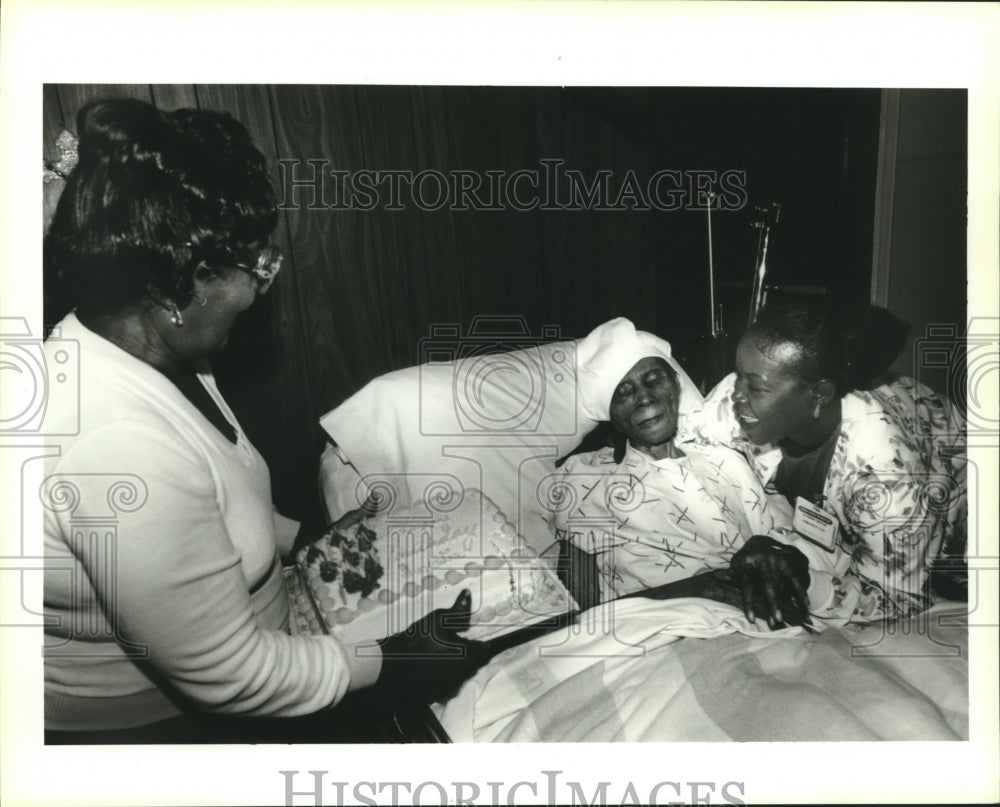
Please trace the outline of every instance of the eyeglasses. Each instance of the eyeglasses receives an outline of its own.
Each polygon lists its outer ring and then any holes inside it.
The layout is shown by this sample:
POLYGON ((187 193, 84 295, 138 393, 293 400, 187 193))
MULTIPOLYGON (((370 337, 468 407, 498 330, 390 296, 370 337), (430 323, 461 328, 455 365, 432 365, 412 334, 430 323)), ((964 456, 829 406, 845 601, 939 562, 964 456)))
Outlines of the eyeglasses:
MULTIPOLYGON (((257 295, 264 295, 271 286, 282 265, 283 257, 279 249, 273 245, 265 245, 257 251, 255 256, 253 250, 246 250, 239 253, 245 256, 245 260, 240 260, 236 252, 229 246, 214 250, 211 259, 199 261, 198 268, 204 268, 210 266, 235 268, 252 276, 257 281, 257 295)), ((193 248, 192 242, 186 242, 185 246, 189 249, 193 248)))
POLYGON ((268 291, 281 268, 283 257, 279 249, 273 245, 266 245, 258 252, 255 264, 251 266, 248 262, 236 262, 233 267, 251 275, 257 281, 257 295, 263 295, 268 291))

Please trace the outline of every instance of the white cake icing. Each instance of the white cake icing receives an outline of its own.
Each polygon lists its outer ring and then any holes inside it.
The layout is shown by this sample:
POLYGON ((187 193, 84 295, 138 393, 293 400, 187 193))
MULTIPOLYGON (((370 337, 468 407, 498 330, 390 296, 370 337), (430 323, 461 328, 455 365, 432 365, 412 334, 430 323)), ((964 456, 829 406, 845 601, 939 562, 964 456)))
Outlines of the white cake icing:
POLYGON ((349 642, 379 639, 402 630, 431 610, 451 606, 462 589, 467 588, 472 592, 472 627, 462 635, 472 638, 489 638, 571 609, 574 603, 547 563, 538 557, 490 499, 475 490, 467 490, 457 507, 432 513, 421 503, 387 514, 380 513, 340 533, 329 533, 301 552, 297 559, 317 608, 332 633, 349 642))

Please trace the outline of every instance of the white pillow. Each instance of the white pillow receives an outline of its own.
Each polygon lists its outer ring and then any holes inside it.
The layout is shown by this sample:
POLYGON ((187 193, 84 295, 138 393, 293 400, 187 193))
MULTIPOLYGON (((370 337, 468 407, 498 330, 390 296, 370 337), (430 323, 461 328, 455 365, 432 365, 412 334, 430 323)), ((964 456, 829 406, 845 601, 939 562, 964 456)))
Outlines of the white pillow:
MULTIPOLYGON (((504 353, 490 352, 511 344, 511 338, 477 335, 474 322, 471 337, 460 338, 457 328, 439 329, 421 347, 426 363, 378 377, 319 421, 361 477, 353 492, 343 490, 342 483, 355 475, 343 473, 343 460, 328 454, 324 468, 338 471, 337 482, 323 480, 324 495, 335 519, 346 504, 361 505, 370 490, 394 497, 400 505, 438 494, 445 487, 455 490, 477 488, 492 499, 536 552, 544 552, 553 541, 546 523, 547 510, 537 493, 545 478, 555 472, 554 460, 572 451, 597 423, 583 416, 579 404, 575 341, 535 344, 504 353)), ((524 334, 514 336, 523 344, 532 341, 524 334)))

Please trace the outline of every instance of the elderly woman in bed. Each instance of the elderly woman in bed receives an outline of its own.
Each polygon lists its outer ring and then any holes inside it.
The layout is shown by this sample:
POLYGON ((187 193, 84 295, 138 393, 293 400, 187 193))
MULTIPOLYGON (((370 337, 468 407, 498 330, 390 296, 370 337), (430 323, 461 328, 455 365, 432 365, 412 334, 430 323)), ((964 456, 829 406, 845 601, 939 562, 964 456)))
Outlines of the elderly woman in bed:
MULTIPOLYGON (((554 525, 560 544, 560 572, 581 607, 629 595, 668 597, 701 596, 743 606, 742 592, 728 571, 735 555, 751 536, 771 532, 775 525, 765 494, 742 456, 728 448, 694 444, 681 448, 674 442, 679 411, 697 406, 702 397, 671 356, 669 344, 648 333, 637 332, 630 321, 618 318, 599 327, 580 343, 578 354, 581 399, 585 414, 596 420, 610 421, 620 437, 617 445, 570 457, 553 495, 554 525)), ((789 577, 780 597, 785 613, 760 608, 772 626, 806 621, 808 574, 789 577)))

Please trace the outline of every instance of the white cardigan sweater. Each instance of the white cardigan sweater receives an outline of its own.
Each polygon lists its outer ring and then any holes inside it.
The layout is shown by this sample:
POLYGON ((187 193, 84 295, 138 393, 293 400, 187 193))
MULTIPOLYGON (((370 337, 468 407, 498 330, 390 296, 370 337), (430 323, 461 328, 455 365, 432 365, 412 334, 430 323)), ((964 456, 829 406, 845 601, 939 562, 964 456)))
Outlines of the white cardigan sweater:
MULTIPOLYGON (((335 704, 350 688, 366 685, 377 677, 380 656, 356 653, 327 636, 292 636, 287 632, 289 609, 277 547, 269 472, 263 459, 246 438, 208 373, 200 379, 239 436, 234 445, 209 422, 164 375, 87 329, 71 313, 61 324, 61 340, 76 340, 79 346, 79 398, 63 395, 49 399, 45 431, 50 444, 42 491, 45 531, 45 727, 57 730, 115 729, 139 726, 179 714, 181 702, 216 713, 277 716, 307 714, 335 704)), ((48 367, 55 367, 60 343, 46 342, 48 367)))

